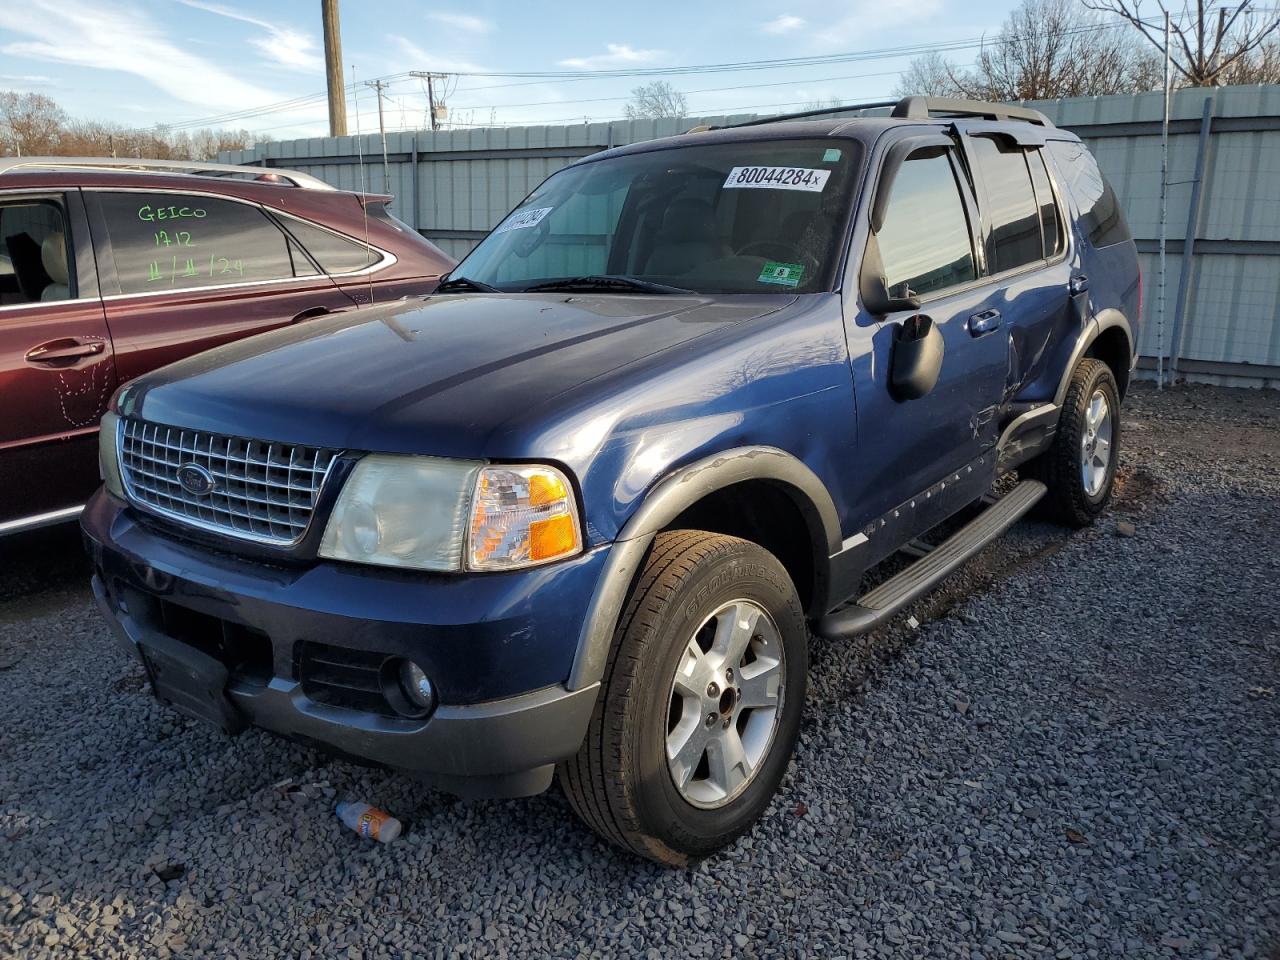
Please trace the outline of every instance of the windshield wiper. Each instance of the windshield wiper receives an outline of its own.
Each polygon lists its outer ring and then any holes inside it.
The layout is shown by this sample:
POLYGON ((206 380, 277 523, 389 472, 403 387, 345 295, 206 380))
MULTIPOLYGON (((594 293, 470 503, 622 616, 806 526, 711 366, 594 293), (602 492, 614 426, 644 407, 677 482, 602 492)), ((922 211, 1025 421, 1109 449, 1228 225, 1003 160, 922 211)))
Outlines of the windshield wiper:
POLYGON ((576 290, 591 291, 626 290, 657 294, 687 294, 695 292, 684 288, 623 276, 601 275, 560 278, 539 283, 526 287, 524 292, 572 291, 576 290))
POLYGON ((462 276, 447 278, 436 287, 436 292, 443 293, 464 291, 489 293, 500 292, 497 288, 476 280, 462 276))

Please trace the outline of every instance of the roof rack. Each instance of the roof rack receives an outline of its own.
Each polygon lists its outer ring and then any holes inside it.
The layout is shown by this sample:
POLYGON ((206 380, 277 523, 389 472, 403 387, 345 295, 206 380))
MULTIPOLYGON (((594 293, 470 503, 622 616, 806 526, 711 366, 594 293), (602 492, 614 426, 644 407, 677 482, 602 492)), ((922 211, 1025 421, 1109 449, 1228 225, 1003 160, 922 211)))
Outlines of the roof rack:
POLYGON ((916 96, 909 96, 898 101, 891 112, 891 117, 913 119, 929 119, 938 114, 948 117, 970 117, 994 120, 1020 120, 1047 127, 1054 127, 1053 123, 1038 110, 999 103, 992 103, 974 100, 916 96))
POLYGON ((982 101, 918 96, 910 96, 895 100, 880 100, 771 116, 717 127, 694 129, 726 129, 762 125, 878 108, 892 108, 888 116, 895 118, 924 120, 933 118, 934 114, 950 117, 970 117, 997 120, 1020 120, 1048 127, 1055 126, 1042 112, 1032 109, 982 101))
POLYGON ((882 100, 824 108, 807 110, 793 113, 769 116, 722 126, 710 127, 705 129, 728 129, 760 125, 814 117, 823 117, 834 114, 866 109, 893 107, 900 101, 894 100, 882 100))
POLYGON ((203 176, 261 179, 306 189, 333 190, 332 186, 308 174, 274 167, 212 163, 196 161, 79 157, 27 157, 23 158, 0 158, 0 175, 38 170, 115 170, 139 173, 170 173, 203 176))

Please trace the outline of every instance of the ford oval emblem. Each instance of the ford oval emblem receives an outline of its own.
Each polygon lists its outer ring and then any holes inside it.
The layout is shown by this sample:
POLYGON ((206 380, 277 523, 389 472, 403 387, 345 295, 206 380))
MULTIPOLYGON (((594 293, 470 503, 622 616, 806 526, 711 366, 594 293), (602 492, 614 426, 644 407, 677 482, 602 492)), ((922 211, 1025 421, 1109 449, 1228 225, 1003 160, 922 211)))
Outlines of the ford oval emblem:
POLYGON ((217 483, 216 479, 212 473, 204 467, 195 463, 187 463, 178 467, 176 474, 177 481, 186 492, 194 496, 207 496, 216 490, 217 483))

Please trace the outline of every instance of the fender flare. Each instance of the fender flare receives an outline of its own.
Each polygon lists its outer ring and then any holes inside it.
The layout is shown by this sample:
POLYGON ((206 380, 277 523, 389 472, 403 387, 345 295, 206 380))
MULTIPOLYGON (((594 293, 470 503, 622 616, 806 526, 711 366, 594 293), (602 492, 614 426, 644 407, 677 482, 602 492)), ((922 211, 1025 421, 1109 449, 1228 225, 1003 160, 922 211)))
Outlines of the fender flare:
POLYGON ((1129 347, 1131 368, 1136 361, 1136 346, 1132 328, 1127 318, 1115 308, 1106 308, 1091 319, 1079 336, 1062 374, 1053 401, 1059 408, 1064 402, 1074 368, 1092 345, 1105 330, 1118 327, 1124 331, 1129 347))
POLYGON ((841 528, 832 496, 818 476, 798 458, 776 447, 750 446, 736 448, 712 455, 677 469, 655 484, 624 526, 612 547, 582 627, 567 685, 573 691, 601 680, 619 615, 656 534, 689 508, 710 494, 743 481, 768 480, 783 486, 806 515, 811 539, 822 538, 825 551, 823 561, 841 550, 841 528))

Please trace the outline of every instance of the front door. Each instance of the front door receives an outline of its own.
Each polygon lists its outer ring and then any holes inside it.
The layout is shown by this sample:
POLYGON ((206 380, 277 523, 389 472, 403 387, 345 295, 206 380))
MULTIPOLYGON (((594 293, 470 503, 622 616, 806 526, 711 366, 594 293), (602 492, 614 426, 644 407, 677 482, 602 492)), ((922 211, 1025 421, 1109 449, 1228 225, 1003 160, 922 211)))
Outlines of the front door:
POLYGON ((859 434, 858 492, 852 502, 860 504, 858 527, 871 522, 938 482, 962 472, 997 441, 997 416, 1008 372, 1008 350, 1003 325, 1004 304, 998 289, 978 283, 979 267, 974 246, 976 219, 968 185, 950 148, 929 147, 908 156, 893 182, 883 225, 876 235, 887 283, 892 290, 914 294, 921 301, 921 309, 870 319, 863 313, 850 328, 859 434), (889 392, 894 328, 918 313, 936 324, 945 343, 940 373, 932 390, 918 399, 898 400, 889 392))
POLYGON ((68 511, 83 503, 99 483, 96 452, 98 424, 116 384, 111 342, 98 289, 80 192, 37 194, 0 193, 0 533, 20 528, 47 514, 68 511))
POLYGON ((354 308, 353 302, 257 204, 202 194, 152 191, 86 192, 104 263, 113 269, 103 277, 107 321, 116 347, 118 374, 122 383, 157 367, 234 340, 331 312, 354 308))

